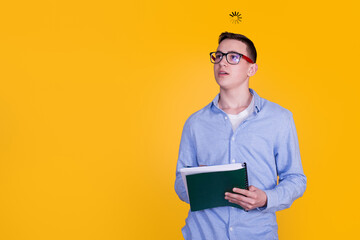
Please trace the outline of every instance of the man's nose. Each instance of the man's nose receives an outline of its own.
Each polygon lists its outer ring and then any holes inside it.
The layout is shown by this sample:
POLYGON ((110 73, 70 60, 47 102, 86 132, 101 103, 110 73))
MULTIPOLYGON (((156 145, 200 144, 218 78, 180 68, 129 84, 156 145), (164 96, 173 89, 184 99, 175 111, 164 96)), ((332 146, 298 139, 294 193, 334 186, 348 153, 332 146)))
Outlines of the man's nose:
POLYGON ((225 56, 220 60, 219 64, 225 66, 223 65, 227 65, 228 64, 226 58, 226 56, 225 56))

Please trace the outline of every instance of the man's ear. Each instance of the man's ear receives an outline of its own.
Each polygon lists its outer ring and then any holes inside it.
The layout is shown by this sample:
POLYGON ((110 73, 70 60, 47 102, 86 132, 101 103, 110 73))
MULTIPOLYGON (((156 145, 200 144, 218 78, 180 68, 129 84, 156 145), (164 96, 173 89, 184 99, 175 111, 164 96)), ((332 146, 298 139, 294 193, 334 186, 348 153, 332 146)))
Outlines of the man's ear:
POLYGON ((256 74, 254 73, 256 73, 258 69, 258 65, 255 63, 253 63, 250 67, 248 71, 248 76, 250 77, 254 75, 256 74))

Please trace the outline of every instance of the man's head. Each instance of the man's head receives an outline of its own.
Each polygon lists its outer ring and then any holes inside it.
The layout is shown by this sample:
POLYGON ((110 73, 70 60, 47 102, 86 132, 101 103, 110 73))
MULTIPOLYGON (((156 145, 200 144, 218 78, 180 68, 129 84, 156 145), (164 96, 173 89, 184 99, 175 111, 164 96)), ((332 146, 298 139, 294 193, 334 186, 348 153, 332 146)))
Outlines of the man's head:
POLYGON ((228 39, 232 39, 237 40, 244 43, 246 46, 247 55, 255 64, 256 62, 257 56, 257 52, 255 47, 252 41, 245 36, 244 35, 227 32, 223 32, 219 37, 218 43, 220 44, 223 40, 228 39))
POLYGON ((219 45, 216 51, 211 53, 211 62, 214 63, 214 72, 215 78, 221 89, 226 90, 232 90, 242 88, 247 88, 249 84, 249 77, 253 76, 257 72, 256 55, 256 50, 251 40, 244 36, 239 34, 224 32, 219 37, 219 45))

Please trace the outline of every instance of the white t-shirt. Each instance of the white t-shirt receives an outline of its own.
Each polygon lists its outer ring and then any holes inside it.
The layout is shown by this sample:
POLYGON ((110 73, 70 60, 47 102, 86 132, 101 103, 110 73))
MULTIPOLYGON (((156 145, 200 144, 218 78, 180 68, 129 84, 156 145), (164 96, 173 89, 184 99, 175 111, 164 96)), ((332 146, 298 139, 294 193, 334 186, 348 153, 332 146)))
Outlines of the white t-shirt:
MULTIPOLYGON (((228 117, 231 122, 234 133, 236 129, 246 118, 248 118, 254 110, 254 98, 252 95, 252 99, 251 102, 247 108, 242 111, 238 114, 237 115, 229 114, 227 112, 228 117)), ((217 106, 218 108, 218 104, 217 102, 217 106)))

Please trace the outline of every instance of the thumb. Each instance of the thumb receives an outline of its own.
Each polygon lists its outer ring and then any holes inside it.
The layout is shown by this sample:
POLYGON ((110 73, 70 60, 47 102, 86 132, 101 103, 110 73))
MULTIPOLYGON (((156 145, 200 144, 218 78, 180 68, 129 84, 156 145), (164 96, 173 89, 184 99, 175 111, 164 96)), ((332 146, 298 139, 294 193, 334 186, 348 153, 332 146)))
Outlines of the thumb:
POLYGON ((252 185, 249 187, 249 191, 253 191, 252 192, 257 190, 257 188, 252 185))

